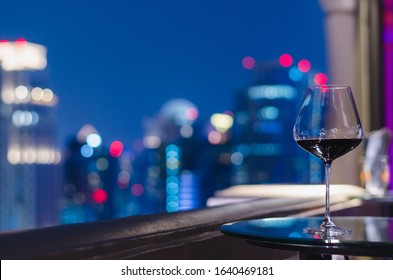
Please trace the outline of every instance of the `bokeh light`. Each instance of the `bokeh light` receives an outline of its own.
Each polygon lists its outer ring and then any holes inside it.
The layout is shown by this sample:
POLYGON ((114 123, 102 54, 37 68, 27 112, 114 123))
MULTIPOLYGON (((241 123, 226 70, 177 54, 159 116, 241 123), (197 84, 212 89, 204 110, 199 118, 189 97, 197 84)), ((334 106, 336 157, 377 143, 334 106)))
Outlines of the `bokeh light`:
POLYGON ((160 147, 162 141, 161 140, 160 136, 156 135, 148 135, 143 138, 143 146, 146 148, 151 149, 155 149, 160 147))
POLYGON ((303 73, 296 67, 291 67, 288 73, 289 77, 292 81, 296 82, 301 80, 303 76, 303 73))
POLYGON ((287 54, 282 54, 279 59, 279 61, 281 65, 281 66, 286 67, 290 67, 292 65, 293 61, 293 59, 291 55, 287 54))
POLYGON ((53 91, 49 89, 44 89, 43 92, 42 100, 45 102, 51 102, 53 100, 54 96, 53 91))
POLYGON ((109 164, 108 160, 104 158, 99 158, 98 160, 97 158, 96 165, 97 169, 101 171, 105 171, 108 168, 109 164))
POLYGON ((36 101, 40 101, 43 97, 44 96, 43 89, 39 88, 40 87, 35 87, 31 92, 31 98, 36 101))
POLYGON ((223 139, 223 138, 222 134, 217 131, 213 130, 211 131, 210 131, 208 135, 208 139, 209 143, 214 144, 212 145, 216 145, 220 144, 223 139))
POLYGON ((275 120, 276 119, 279 117, 280 111, 277 107, 271 106, 267 106, 262 108, 261 108, 259 112, 259 115, 261 119, 275 120))
POLYGON ((250 70, 254 68, 255 66, 255 60, 254 58, 250 56, 247 56, 242 59, 242 65, 245 69, 250 70))
POLYGON ((108 199, 108 194, 105 190, 101 189, 97 189, 93 191, 92 196, 93 201, 99 204, 101 204, 105 203, 108 199))
POLYGON ((93 148, 86 144, 82 146, 80 151, 82 156, 86 158, 88 158, 92 156, 94 152, 93 148))
MULTIPOLYGON (((86 143, 86 140, 87 136, 93 133, 97 133, 97 131, 94 126, 90 125, 91 124, 86 124, 80 129, 77 135, 77 138, 78 142, 82 143, 86 143)), ((38 89, 37 92, 37 98, 39 93, 40 94, 41 94, 38 89)), ((42 96, 43 98, 43 94, 44 94, 42 90, 42 96)))
POLYGON ((131 186, 131 193, 135 196, 139 196, 143 195, 144 191, 144 187, 140 184, 135 184, 131 186))
POLYGON ((231 154, 230 159, 232 164, 237 165, 241 165, 243 163, 244 157, 242 153, 238 152, 235 152, 231 154))
POLYGON ((15 95, 17 99, 22 100, 28 97, 28 89, 24 86, 21 85, 21 86, 16 87, 15 91, 15 95))
POLYGON ((185 115, 186 119, 187 119, 191 121, 195 121, 197 119, 198 115, 198 111, 197 109, 193 107, 190 107, 185 110, 185 115))
POLYGON ((33 111, 26 111, 16 110, 12 115, 12 120, 13 124, 17 127, 26 126, 30 126, 35 125, 37 124, 39 120, 39 114, 33 111))
POLYGON ((228 131, 233 125, 233 117, 227 114, 224 114, 216 113, 212 115, 210 119, 211 124, 215 127, 216 130, 222 133, 224 133, 228 131))
POLYGON ((7 153, 7 158, 10 164, 55 164, 59 163, 61 159, 61 155, 59 151, 54 150, 49 147, 44 147, 46 146, 41 147, 27 146, 28 147, 11 146, 7 153))
POLYGON ((100 146, 102 141, 101 136, 96 133, 91 133, 93 134, 89 134, 86 138, 86 142, 89 146, 93 148, 98 148, 96 147, 100 146))
POLYGON ((298 67, 299 71, 300 71, 304 73, 308 72, 311 68, 311 64, 310 61, 306 60, 307 59, 303 59, 298 62, 298 67))
POLYGON ((325 74, 321 73, 317 73, 314 77, 314 81, 316 85, 322 85, 327 83, 327 76, 325 74))
POLYGON ((111 143, 109 150, 110 155, 115 158, 120 157, 123 151, 123 144, 119 141, 116 140, 111 143))
POLYGON ((189 126, 185 125, 180 128, 180 133, 182 137, 186 138, 190 138, 193 134, 194 131, 193 130, 192 126, 189 126))
POLYGON ((15 42, 18 44, 23 44, 27 43, 26 39, 24 38, 18 38, 15 42))
POLYGON ((124 188, 128 187, 128 186, 130 179, 130 173, 126 171, 120 171, 118 175, 118 179, 117 181, 118 185, 120 188, 124 188))

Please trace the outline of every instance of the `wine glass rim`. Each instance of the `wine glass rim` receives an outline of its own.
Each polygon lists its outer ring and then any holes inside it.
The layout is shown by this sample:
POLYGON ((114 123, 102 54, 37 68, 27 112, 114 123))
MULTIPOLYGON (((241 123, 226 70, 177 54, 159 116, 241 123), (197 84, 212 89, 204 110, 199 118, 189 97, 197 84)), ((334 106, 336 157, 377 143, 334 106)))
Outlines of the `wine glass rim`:
POLYGON ((347 85, 335 84, 324 84, 322 85, 318 85, 308 86, 309 89, 347 89, 351 87, 347 85))

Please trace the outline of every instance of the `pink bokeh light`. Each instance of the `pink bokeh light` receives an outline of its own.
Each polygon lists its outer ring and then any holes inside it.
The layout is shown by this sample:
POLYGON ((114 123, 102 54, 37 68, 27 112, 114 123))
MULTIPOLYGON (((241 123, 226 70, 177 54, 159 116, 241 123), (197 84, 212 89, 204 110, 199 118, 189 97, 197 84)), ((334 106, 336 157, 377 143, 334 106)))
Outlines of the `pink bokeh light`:
POLYGON ((303 72, 303 73, 307 72, 311 69, 311 65, 310 61, 306 60, 308 59, 303 59, 298 62, 298 67, 299 71, 303 72))
POLYGON ((314 77, 314 81, 316 85, 322 85, 327 83, 327 76, 325 74, 321 73, 317 73, 314 77))
POLYGON ((286 67, 290 67, 292 65, 293 61, 293 59, 291 55, 287 54, 282 54, 279 59, 279 61, 281 65, 281 66, 286 67))
POLYGON ((242 63, 243 67, 248 70, 250 70, 254 68, 256 63, 255 64, 255 60, 254 58, 250 56, 247 56, 243 58, 242 63))

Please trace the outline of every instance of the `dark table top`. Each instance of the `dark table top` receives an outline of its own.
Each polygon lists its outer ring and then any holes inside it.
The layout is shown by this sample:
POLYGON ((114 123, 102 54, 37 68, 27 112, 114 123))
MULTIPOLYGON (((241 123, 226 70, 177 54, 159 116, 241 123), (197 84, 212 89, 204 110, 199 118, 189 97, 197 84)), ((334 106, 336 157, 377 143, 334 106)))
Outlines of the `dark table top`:
POLYGON ((312 234, 304 233, 303 229, 307 227, 317 227, 322 223, 323 217, 311 217, 297 218, 288 217, 284 218, 267 218, 234 222, 222 225, 220 229, 225 234, 245 239, 249 242, 255 245, 273 248, 298 251, 319 254, 335 254, 361 256, 385 256, 389 257, 393 256, 393 218, 385 217, 333 217, 334 223, 338 226, 348 228, 352 230, 352 234, 330 238, 325 238, 312 234))

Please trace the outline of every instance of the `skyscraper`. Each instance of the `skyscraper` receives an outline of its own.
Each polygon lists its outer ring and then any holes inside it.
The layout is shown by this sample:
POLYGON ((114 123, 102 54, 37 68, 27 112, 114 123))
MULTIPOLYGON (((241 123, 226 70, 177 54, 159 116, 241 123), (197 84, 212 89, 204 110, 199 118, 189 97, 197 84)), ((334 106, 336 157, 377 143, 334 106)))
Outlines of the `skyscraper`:
POLYGON ((100 135, 92 125, 86 124, 80 130, 75 138, 71 137, 67 144, 64 159, 64 196, 63 205, 61 213, 61 223, 67 223, 84 222, 105 219, 109 219, 115 217, 118 211, 125 211, 117 208, 124 207, 123 203, 119 199, 127 194, 121 191, 128 188, 128 179, 129 175, 127 170, 119 164, 119 158, 122 153, 123 146, 120 142, 116 141, 112 143, 109 149, 104 146, 100 135))
POLYGON ((57 97, 49 88, 43 88, 36 78, 42 73, 46 66, 46 50, 44 46, 27 42, 23 39, 19 39, 14 42, 0 40, 0 87, 1 91, 0 106, 0 230, 6 230, 51 225, 57 223, 61 176, 59 169, 59 165, 61 158, 60 152, 56 147, 56 111, 57 97))
POLYGON ((198 116, 198 109, 193 103, 185 99, 177 98, 166 102, 156 116, 149 119, 146 118, 144 123, 145 133, 143 140, 143 151, 136 158, 134 164, 134 174, 131 179, 133 187, 143 190, 143 194, 136 196, 134 193, 132 200, 140 205, 139 213, 174 212, 193 209, 200 207, 202 203, 200 180, 198 172, 199 165, 200 151, 199 147, 200 143, 198 133, 200 133, 196 127, 195 122, 198 116))
POLYGON ((326 76, 322 73, 316 73, 311 68, 311 63, 305 59, 300 60, 297 65, 293 65, 293 59, 289 54, 283 54, 278 61, 265 62, 257 66, 255 70, 256 78, 254 83, 248 89, 237 94, 235 114, 235 121, 233 129, 233 184, 262 183, 319 183, 322 179, 321 165, 317 158, 311 157, 297 146, 293 139, 292 130, 303 96, 303 92, 306 87, 315 83, 326 83, 326 76))

